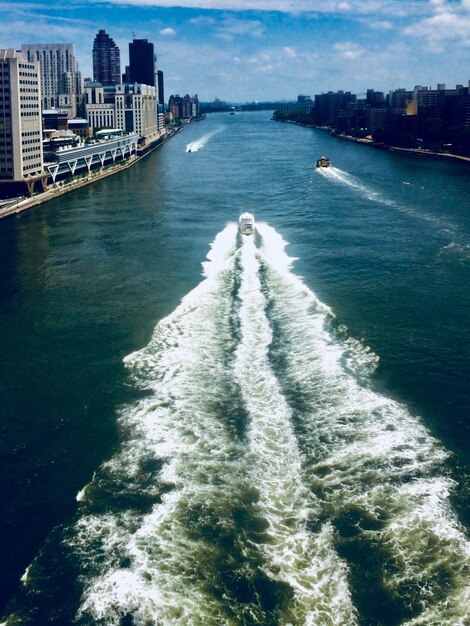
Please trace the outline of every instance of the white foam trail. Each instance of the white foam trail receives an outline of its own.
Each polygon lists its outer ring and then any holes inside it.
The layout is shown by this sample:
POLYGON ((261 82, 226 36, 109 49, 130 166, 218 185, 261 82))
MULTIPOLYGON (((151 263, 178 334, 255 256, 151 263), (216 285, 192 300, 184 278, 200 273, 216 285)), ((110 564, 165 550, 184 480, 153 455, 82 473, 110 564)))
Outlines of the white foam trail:
POLYGON ((186 152, 196 152, 200 149, 203 148, 212 137, 223 130, 223 127, 222 127, 204 135, 198 139, 191 142, 186 145, 186 152))
MULTIPOLYGON (((360 540, 382 549, 377 582, 401 608, 412 606, 414 617, 401 626, 461 626, 468 621, 470 552, 461 527, 448 502, 453 484, 439 468, 446 455, 415 416, 403 406, 375 392, 369 378, 378 360, 372 352, 337 329, 333 314, 292 271, 293 259, 286 254, 286 243, 272 227, 258 222, 261 249, 256 249, 256 237, 240 239, 235 224, 230 224, 215 238, 203 267, 204 279, 167 318, 160 321, 148 346, 124 359, 128 368, 147 396, 121 412, 122 447, 78 494, 82 515, 65 539, 79 557, 84 590, 76 622, 119 626, 127 617, 136 626, 200 626, 210 624, 280 623, 284 626, 351 626, 360 621, 352 602, 348 568, 334 549, 342 537, 341 525, 351 512, 357 513, 354 531, 360 540), (253 591, 248 600, 241 600, 221 576, 228 571, 253 591), (269 587, 275 608, 271 614, 260 599, 260 590, 269 587), (240 529, 235 520, 237 511, 249 516, 249 524, 240 529), (251 523, 263 529, 250 536, 251 523)), ((25 571, 25 584, 32 584, 25 571)))
POLYGON ((441 248, 438 254, 438 258, 449 258, 454 259, 458 262, 462 264, 470 260, 470 244, 461 243, 453 241, 441 248))
POLYGON ((207 256, 207 261, 202 263, 205 277, 208 278, 215 276, 222 271, 228 268, 232 261, 232 257, 236 249, 237 224, 231 224, 227 224, 223 231, 220 232, 210 246, 210 250, 207 256))
POLYGON ((348 186, 360 192, 370 200, 377 201, 390 206, 394 205, 394 203, 381 197, 379 193, 372 190, 358 181, 348 173, 336 167, 331 166, 327 168, 316 168, 317 172, 325 177, 329 178, 348 186))
MULTIPOLYGON (((260 490, 260 504, 269 523, 268 533, 270 540, 263 548, 268 576, 287 583, 294 589, 294 598, 283 614, 280 623, 313 624, 356 624, 356 618, 347 583, 347 570, 332 548, 332 528, 328 523, 314 536, 307 531, 307 522, 318 515, 319 507, 303 484, 301 459, 291 421, 291 413, 268 361, 268 350, 273 336, 265 312, 266 301, 262 293, 258 273, 259 267, 254 242, 252 238, 244 240, 241 257, 242 279, 240 290, 241 307, 240 314, 242 338, 236 355, 235 372, 250 418, 248 435, 252 458, 253 482, 260 490)), ((281 263, 282 271, 287 271, 288 263, 281 263)))
POLYGON ((415 219, 433 224, 453 232, 457 230, 456 224, 450 222, 441 216, 432 215, 423 211, 419 211, 409 206, 404 206, 383 196, 381 192, 375 191, 368 186, 363 184, 350 174, 336 167, 332 167, 325 168, 315 168, 317 172, 324 177, 349 187, 357 191, 362 195, 369 200, 392 208, 415 219))
MULTIPOLYGON (((130 437, 119 454, 106 464, 101 473, 110 476, 113 489, 117 490, 124 477, 126 490, 137 489, 151 497, 165 486, 167 491, 148 513, 141 514, 130 511, 119 514, 86 515, 77 522, 75 546, 85 570, 83 580, 85 589, 78 617, 118 626, 124 615, 131 614, 135 625, 157 623, 166 625, 224 623, 224 605, 208 590, 215 547, 196 534, 206 515, 212 522, 220 506, 221 523, 229 499, 236 500, 247 486, 239 460, 242 452, 229 424, 213 409, 221 404, 220 390, 229 384, 222 362, 228 345, 232 340, 230 326, 231 299, 223 290, 231 288, 231 281, 226 279, 231 270, 224 261, 233 253, 235 228, 231 225, 215 239, 210 255, 214 268, 205 267, 206 279, 184 299, 174 313, 160 322, 150 343, 145 349, 126 358, 126 363, 154 394, 123 414, 121 420, 130 437), (159 478, 142 485, 141 461, 149 457, 165 460, 159 478), (194 525, 194 537, 191 532, 191 517, 194 525)), ((92 489, 85 492, 85 501, 92 489)))
POLYGON ((25 570, 23 574, 20 579, 23 584, 27 583, 29 576, 31 565, 31 563, 25 570))
POLYGON ((463 624, 469 604, 460 600, 468 597, 470 558, 469 544, 449 504, 452 481, 436 473, 446 455, 416 417, 403 406, 371 390, 367 376, 351 375, 348 353, 353 353, 359 368, 373 356, 358 343, 352 344, 332 335, 328 316, 311 292, 295 277, 287 273, 279 274, 278 267, 289 264, 279 242, 279 235, 262 223, 258 228, 263 240, 262 250, 267 267, 273 268, 268 277, 273 316, 282 327, 282 345, 277 348, 285 360, 286 385, 298 391, 292 402, 302 400, 302 410, 297 416, 302 425, 301 443, 309 458, 305 466, 313 490, 320 495, 328 518, 340 520, 351 511, 359 512, 365 520, 356 530, 364 537, 383 546, 391 559, 383 565, 383 584, 399 602, 411 604, 433 619, 427 622, 424 617, 409 624, 463 624), (446 583, 446 601, 442 603, 441 577, 451 571, 452 584, 446 583), (367 530, 367 520, 375 520, 375 530, 367 530), (445 616, 456 615, 454 622, 445 616))

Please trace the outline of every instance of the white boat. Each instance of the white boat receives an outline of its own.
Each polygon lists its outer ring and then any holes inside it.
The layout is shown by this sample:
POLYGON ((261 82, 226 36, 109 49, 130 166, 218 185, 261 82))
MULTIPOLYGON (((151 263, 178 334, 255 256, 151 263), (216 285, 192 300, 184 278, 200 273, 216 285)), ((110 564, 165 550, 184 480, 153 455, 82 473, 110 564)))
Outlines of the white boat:
POLYGON ((255 223, 254 216, 250 213, 242 213, 239 218, 239 229, 241 234, 245 235, 249 235, 255 233, 255 223))
POLYGON ((316 167, 318 168, 322 168, 331 167, 331 163, 328 157, 323 156, 318 159, 317 158, 316 167))

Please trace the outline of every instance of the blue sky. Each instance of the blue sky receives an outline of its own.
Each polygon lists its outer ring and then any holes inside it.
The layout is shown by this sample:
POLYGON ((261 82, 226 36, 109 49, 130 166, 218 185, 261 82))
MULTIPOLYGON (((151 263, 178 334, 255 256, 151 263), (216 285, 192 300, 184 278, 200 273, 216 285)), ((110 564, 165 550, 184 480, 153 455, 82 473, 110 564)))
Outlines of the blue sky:
POLYGON ((75 43, 80 68, 85 77, 92 76, 91 54, 94 36, 103 27, 120 47, 122 67, 128 62, 128 44, 133 37, 146 38, 155 44, 159 65, 165 75, 165 95, 195 93, 204 101, 218 98, 232 102, 293 99, 299 94, 312 95, 330 90, 350 90, 360 95, 368 88, 385 91, 401 87, 411 88, 417 84, 432 86, 442 82, 451 87, 458 83, 466 84, 470 77, 470 0, 106 0, 0 0, 0 48, 9 47, 20 48, 22 43, 75 43))

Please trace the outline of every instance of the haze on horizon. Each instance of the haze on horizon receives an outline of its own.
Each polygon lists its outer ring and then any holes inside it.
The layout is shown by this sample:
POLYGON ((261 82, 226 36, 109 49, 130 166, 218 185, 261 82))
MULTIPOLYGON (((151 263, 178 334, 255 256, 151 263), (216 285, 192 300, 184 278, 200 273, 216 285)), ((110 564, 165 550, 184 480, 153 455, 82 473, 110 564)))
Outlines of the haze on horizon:
POLYGON ((470 40, 470 0, 277 0, 70 0, 67 4, 54 0, 2 0, 0 4, 0 48, 10 47, 20 49, 23 43, 75 43, 80 69, 85 77, 92 77, 92 45, 97 31, 103 27, 120 47, 122 72, 128 61, 128 43, 134 38, 146 38, 155 44, 159 67, 165 74, 165 99, 171 94, 198 94, 200 100, 209 101, 217 97, 231 102, 289 100, 300 94, 312 95, 331 90, 350 90, 360 95, 368 88, 384 91, 401 87, 412 88, 417 84, 428 86, 444 83, 449 87, 467 83, 470 78, 469 64, 470 40))

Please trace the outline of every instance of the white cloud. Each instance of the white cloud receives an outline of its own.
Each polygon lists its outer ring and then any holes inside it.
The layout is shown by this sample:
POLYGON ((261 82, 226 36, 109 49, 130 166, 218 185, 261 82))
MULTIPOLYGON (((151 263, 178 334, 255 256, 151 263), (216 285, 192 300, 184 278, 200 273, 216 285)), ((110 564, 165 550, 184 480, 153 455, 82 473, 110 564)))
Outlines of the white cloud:
POLYGON ((417 39, 423 39, 433 48, 437 51, 441 49, 446 42, 453 41, 457 41, 463 46, 470 46, 470 42, 468 38, 468 34, 470 30, 470 16, 466 15, 462 15, 452 12, 440 12, 432 17, 420 21, 404 29, 403 33, 408 36, 417 39))
POLYGON ((268 65, 258 66, 255 70, 255 72, 258 73, 269 73, 273 72, 274 68, 274 66, 270 64, 266 64, 268 65))
POLYGON ((361 57, 366 51, 360 46, 351 42, 344 42, 342 43, 338 43, 334 45, 334 49, 338 51, 340 57, 346 60, 355 60, 361 57))
POLYGON ((291 58, 293 58, 297 56, 296 50, 290 47, 286 46, 283 49, 283 53, 284 51, 285 55, 291 58))
POLYGON ((393 28, 393 23, 388 20, 381 20, 379 21, 375 21, 368 23, 368 27, 378 30, 389 30, 393 28))
POLYGON ((202 16, 202 15, 195 18, 191 18, 188 22, 188 23, 198 25, 202 24, 203 25, 212 25, 216 23, 216 22, 215 18, 208 16, 202 16))
POLYGON ((160 34, 164 36, 172 36, 176 35, 176 31, 172 28, 168 27, 159 31, 159 35, 160 34))
POLYGON ((225 40, 231 41, 238 37, 245 37, 247 36, 256 38, 261 37, 265 30, 265 26, 261 21, 255 20, 238 19, 231 16, 228 16, 213 24, 213 29, 216 36, 225 40))

